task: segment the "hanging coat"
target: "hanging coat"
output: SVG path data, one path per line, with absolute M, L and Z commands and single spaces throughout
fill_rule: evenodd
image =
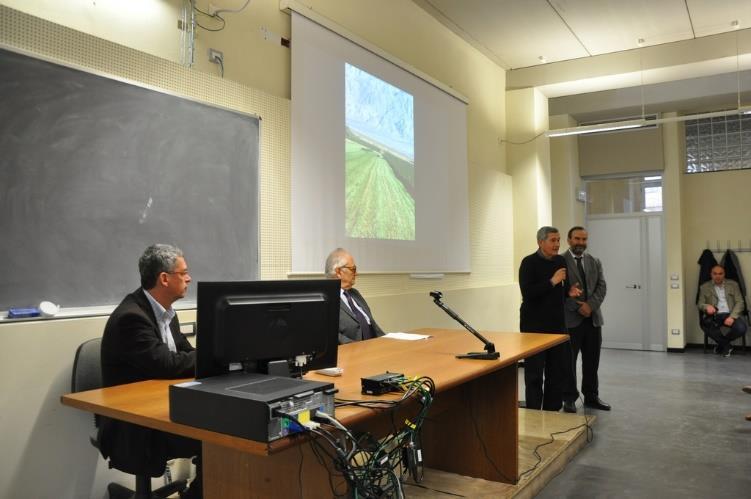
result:
M 745 281 L 741 269 L 739 261 L 736 254 L 732 250 L 728 249 L 724 254 L 721 261 L 721 265 L 725 268 L 725 274 L 727 279 L 731 279 L 735 281 L 739 284 L 744 305 L 744 315 L 747 311 L 746 290 Z
M 695 301 L 695 303 L 698 303 L 700 290 L 699 289 L 701 285 L 711 279 L 711 269 L 718 263 L 712 251 L 708 249 L 705 249 L 697 262 L 700 266 L 699 278 L 698 283 Z

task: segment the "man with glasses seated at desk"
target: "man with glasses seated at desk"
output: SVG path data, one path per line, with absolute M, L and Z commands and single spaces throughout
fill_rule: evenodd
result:
M 339 343 L 343 344 L 383 336 L 384 333 L 374 320 L 368 304 L 360 293 L 353 287 L 356 279 L 357 269 L 354 259 L 351 254 L 342 248 L 337 248 L 329 254 L 325 264 L 325 273 L 328 278 L 337 278 L 341 280 L 341 290 L 339 332 Z
M 169 379 L 195 376 L 196 351 L 179 330 L 179 323 L 171 304 L 185 296 L 191 280 L 183 254 L 178 248 L 164 244 L 155 244 L 147 248 L 139 260 L 141 288 L 127 295 L 111 315 L 105 327 L 101 348 L 102 380 L 105 387 L 152 379 Z M 195 440 L 143 427 L 119 420 L 102 417 L 100 424 L 100 449 L 103 456 L 110 459 L 111 464 L 119 470 L 136 475 L 160 476 L 164 471 L 166 461 L 178 457 L 196 457 L 197 475 L 182 498 L 202 498 L 202 486 L 200 461 L 201 443 Z

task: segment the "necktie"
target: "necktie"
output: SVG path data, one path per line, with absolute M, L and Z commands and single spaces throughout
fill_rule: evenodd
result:
M 345 291 L 344 294 L 346 298 L 350 308 L 358 323 L 359 323 L 362 334 L 362 340 L 370 339 L 372 337 L 371 333 L 371 329 L 369 323 L 361 311 L 355 306 L 354 301 L 349 291 Z
M 582 285 L 583 293 L 581 297 L 581 301 L 585 301 L 588 297 L 588 293 L 586 280 L 586 276 L 584 272 L 582 261 L 582 257 L 575 257 L 578 272 L 580 276 Z

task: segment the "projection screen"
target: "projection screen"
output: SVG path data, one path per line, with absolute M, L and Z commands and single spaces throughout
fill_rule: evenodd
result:
M 468 208 L 466 103 L 416 75 L 293 11 L 292 28 L 292 235 L 292 274 L 322 272 L 327 254 L 336 247 L 345 247 L 355 256 L 359 272 L 405 273 L 464 272 L 470 271 Z

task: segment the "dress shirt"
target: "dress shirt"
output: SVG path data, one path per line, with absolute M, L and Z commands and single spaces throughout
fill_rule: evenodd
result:
M 730 313 L 730 311 L 727 302 L 725 291 L 724 283 L 721 285 L 715 285 L 714 288 L 718 298 L 717 313 Z
M 171 352 L 178 352 L 170 329 L 170 324 L 176 314 L 175 310 L 171 307 L 167 310 L 159 303 L 154 298 L 148 291 L 144 290 L 144 293 L 150 303 L 158 324 L 163 342 L 166 344 Z

